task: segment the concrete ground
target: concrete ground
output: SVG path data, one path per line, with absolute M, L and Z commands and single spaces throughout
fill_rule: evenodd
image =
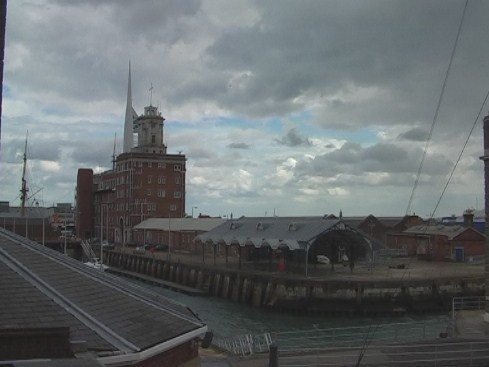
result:
M 472 339 L 489 339 L 489 323 L 484 321 L 484 310 L 465 310 L 456 312 L 455 329 L 456 336 L 459 338 Z

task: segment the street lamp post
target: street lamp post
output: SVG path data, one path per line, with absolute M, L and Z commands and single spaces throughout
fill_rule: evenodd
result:
M 145 219 L 144 210 L 143 206 L 146 205 L 146 209 L 148 212 L 148 207 L 149 203 L 143 202 L 141 202 L 140 205 L 140 224 L 142 224 Z M 145 226 L 143 226 L 143 239 L 142 244 L 145 245 L 146 243 L 146 237 Z
M 66 213 L 64 213 L 64 255 L 68 254 L 67 253 L 67 243 L 66 243 L 67 241 L 66 236 L 67 238 L 66 225 Z
M 44 210 L 42 210 L 42 213 L 39 207 L 39 201 L 38 203 L 37 199 L 35 204 L 38 212 L 41 215 L 42 219 L 42 244 L 44 247 L 45 243 L 45 225 Z
M 170 224 L 171 218 L 171 207 L 168 216 L 168 262 L 171 262 L 171 222 Z
M 103 204 L 101 201 L 100 210 L 100 264 L 103 264 Z M 102 267 L 101 268 L 102 270 Z

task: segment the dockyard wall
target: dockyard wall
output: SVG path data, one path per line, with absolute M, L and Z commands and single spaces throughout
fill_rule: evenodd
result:
M 370 314 L 375 313 L 386 314 L 426 312 L 441 312 L 450 311 L 453 297 L 468 296 L 484 296 L 484 276 L 467 278 L 413 279 L 394 279 L 374 280 L 370 279 L 348 280 L 337 280 L 318 279 L 282 274 L 244 271 L 233 268 L 214 267 L 210 265 L 177 263 L 138 255 L 116 252 L 109 252 L 104 255 L 105 263 L 111 267 L 133 272 L 205 291 L 208 295 L 222 298 L 257 307 L 278 310 L 317 313 L 352 313 Z

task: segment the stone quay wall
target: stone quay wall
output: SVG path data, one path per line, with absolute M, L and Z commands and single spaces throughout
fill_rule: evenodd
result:
M 109 266 L 206 291 L 208 295 L 227 299 L 255 307 L 269 308 L 275 310 L 328 314 L 350 313 L 355 314 L 386 314 L 426 312 L 450 312 L 453 297 L 472 296 L 484 296 L 484 276 L 428 278 L 416 279 L 365 279 L 359 276 L 356 280 L 327 279 L 309 278 L 287 274 L 245 271 L 233 268 L 215 267 L 211 265 L 177 263 L 149 257 L 112 251 L 104 254 L 104 262 Z

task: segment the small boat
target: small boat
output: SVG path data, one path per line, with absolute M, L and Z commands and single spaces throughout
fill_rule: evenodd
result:
M 90 261 L 83 263 L 87 266 L 98 270 L 105 271 L 109 268 L 108 266 L 103 264 L 96 258 L 91 261 Z
M 92 268 L 99 270 L 105 271 L 109 268 L 106 264 L 105 266 L 96 255 L 88 241 L 83 241 L 82 239 L 81 244 L 84 253 L 89 260 L 89 261 L 83 263 L 86 265 Z

